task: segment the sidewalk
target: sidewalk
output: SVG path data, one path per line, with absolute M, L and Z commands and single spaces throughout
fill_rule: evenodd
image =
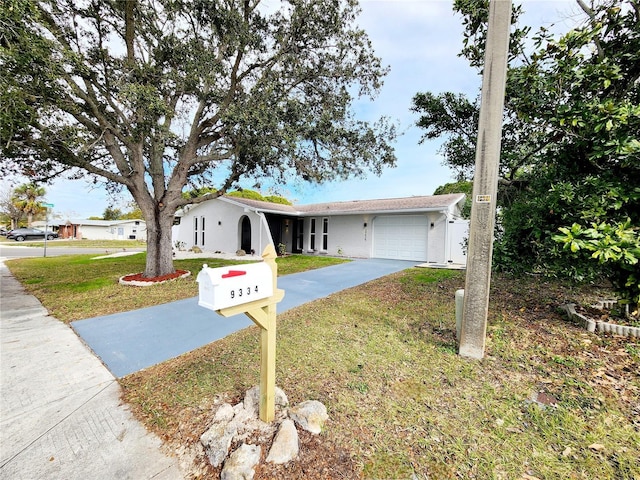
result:
M 138 423 L 120 399 L 121 390 L 114 377 L 82 342 L 68 326 L 49 316 L 36 298 L 25 293 L 4 264 L 0 264 L 0 479 L 95 480 L 132 479 L 178 480 L 183 478 L 176 460 L 161 452 L 161 441 Z

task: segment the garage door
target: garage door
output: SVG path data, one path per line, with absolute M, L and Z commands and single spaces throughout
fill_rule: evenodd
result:
M 428 218 L 424 216 L 381 216 L 374 219 L 373 244 L 373 257 L 408 260 L 427 261 L 427 250 Z

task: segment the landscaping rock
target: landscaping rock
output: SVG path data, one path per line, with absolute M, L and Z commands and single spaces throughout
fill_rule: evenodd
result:
M 327 409 L 321 402 L 313 400 L 305 401 L 289 409 L 289 416 L 302 428 L 312 433 L 316 434 L 320 433 L 324 424 L 328 418 Z
M 286 394 L 276 386 L 275 396 L 276 414 L 273 422 L 266 423 L 258 418 L 259 402 L 259 387 L 253 387 L 247 391 L 243 401 L 234 406 L 223 402 L 215 413 L 211 426 L 200 438 L 200 443 L 211 465 L 216 468 L 224 464 L 221 478 L 229 480 L 234 479 L 252 479 L 255 472 L 254 467 L 261 460 L 262 444 L 270 448 L 266 461 L 276 464 L 283 464 L 294 460 L 298 457 L 300 446 L 296 424 L 313 433 L 319 433 L 328 417 L 326 407 L 318 401 L 307 401 L 287 410 L 288 400 Z M 242 445 L 229 456 L 231 445 Z
M 254 468 L 260 460 L 261 454 L 261 447 L 257 445 L 243 444 L 233 452 L 225 463 L 221 475 L 221 480 L 249 480 L 253 479 L 255 472 Z
M 227 403 L 223 403 L 217 410 L 213 420 L 215 423 L 230 422 L 234 418 L 235 414 L 234 407 Z
M 221 465 L 227 457 L 232 440 L 237 433 L 239 424 L 233 420 L 233 407 L 228 404 L 223 404 L 219 409 L 214 418 L 214 422 L 208 430 L 201 435 L 200 441 L 212 466 L 217 467 Z
M 233 409 L 235 416 L 236 421 L 244 424 L 248 424 L 254 422 L 258 420 L 258 418 L 253 409 L 245 409 L 243 401 L 237 405 Z
M 236 442 L 245 441 L 253 436 L 258 435 L 254 441 L 263 442 L 273 437 L 277 427 L 277 424 L 273 423 L 266 423 L 259 419 L 257 415 L 253 412 L 244 408 L 243 403 L 240 403 L 234 407 L 235 416 L 233 421 L 239 425 L 238 431 L 234 439 Z
M 293 421 L 289 419 L 285 419 L 282 423 L 273 443 L 268 455 L 266 461 L 277 464 L 284 464 L 296 458 L 299 452 L 299 439 L 297 430 Z
M 278 407 L 282 408 L 286 408 L 289 406 L 289 402 L 287 397 L 284 391 L 277 387 L 275 387 L 275 404 L 276 408 Z
M 243 403 L 246 410 L 256 417 L 258 417 L 260 400 L 260 393 L 259 386 L 255 386 L 246 391 Z M 275 387 L 275 404 L 276 408 L 280 407 L 285 409 L 288 405 L 288 400 L 286 394 L 282 389 Z

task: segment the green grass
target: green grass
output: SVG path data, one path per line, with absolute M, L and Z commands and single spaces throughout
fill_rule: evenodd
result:
M 461 272 L 413 269 L 290 310 L 278 317 L 277 384 L 285 390 L 292 404 L 309 399 L 322 400 L 331 415 L 323 438 L 346 449 L 356 461 L 355 478 L 439 478 L 518 479 L 526 475 L 542 479 L 640 479 L 640 423 L 637 418 L 640 387 L 638 361 L 623 346 L 639 343 L 590 335 L 565 321 L 549 307 L 533 308 L 537 301 L 561 295 L 533 283 L 523 288 L 508 278 L 497 282 L 491 307 L 486 359 L 477 362 L 456 355 L 453 292 L 465 283 Z M 126 399 L 147 425 L 165 438 L 193 443 L 206 428 L 206 419 L 217 396 L 236 400 L 247 388 L 258 383 L 259 369 L 258 329 L 252 327 L 196 351 L 122 379 Z M 545 407 L 532 402 L 533 393 L 543 390 L 558 398 L 558 405 Z
M 119 278 L 125 275 L 144 271 L 146 257 L 144 252 L 128 256 L 94 259 L 98 255 L 94 254 L 61 256 L 41 258 L 29 258 L 10 260 L 6 262 L 11 271 L 27 290 L 38 298 L 54 317 L 66 322 L 141 308 L 196 296 L 198 295 L 198 286 L 195 279 L 203 264 L 207 263 L 211 267 L 239 264 L 243 262 L 211 258 L 198 258 L 179 260 L 174 260 L 174 268 L 189 271 L 193 274 L 186 278 L 148 287 L 139 287 L 123 286 L 118 283 Z M 293 256 L 278 259 L 279 272 L 290 273 L 320 267 L 342 262 L 347 260 L 327 257 L 312 257 L 308 258 Z
M 350 261 L 345 258 L 322 256 L 311 256 L 299 255 L 295 255 L 289 255 L 277 258 L 278 272 L 279 275 L 285 275 L 338 264 Z

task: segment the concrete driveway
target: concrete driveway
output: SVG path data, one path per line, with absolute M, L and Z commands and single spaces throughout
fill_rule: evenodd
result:
M 70 325 L 116 377 L 121 377 L 203 346 L 253 324 L 245 315 L 224 318 L 211 311 L 198 306 L 198 297 L 123 313 L 76 321 Z M 342 290 L 415 266 L 421 262 L 375 259 L 361 259 L 337 265 L 286 276 L 278 277 L 278 287 L 285 290 L 284 300 L 276 307 L 279 313 Z

